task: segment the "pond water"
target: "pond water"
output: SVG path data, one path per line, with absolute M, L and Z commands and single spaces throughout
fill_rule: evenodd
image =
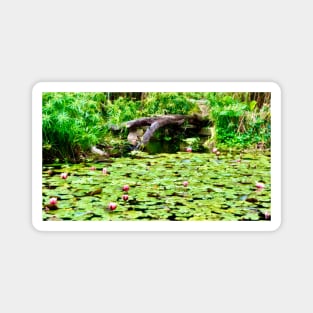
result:
M 157 154 L 151 155 L 141 152 L 129 157 L 111 159 L 106 163 L 55 165 L 43 165 L 43 220 L 104 221 L 147 220 L 184 221 L 188 220 L 243 221 L 270 220 L 271 201 L 270 152 L 259 152 L 243 153 L 239 162 L 239 153 L 223 151 L 219 157 L 212 153 L 196 153 L 180 152 L 173 154 Z M 112 201 L 118 206 L 112 211 L 108 210 L 108 206 Z M 265 184 L 265 188 L 256 188 L 257 181 Z M 48 204 L 51 198 L 57 198 L 56 205 Z M 61 178 L 61 173 L 69 173 L 66 179 Z M 130 186 L 128 191 L 122 191 L 124 185 Z M 107 168 L 108 174 L 103 174 L 102 168 Z M 125 194 L 129 195 L 126 201 L 121 197 Z
M 170 153 L 174 153 L 178 152 L 179 148 L 179 141 L 178 143 L 174 141 L 169 142 L 156 140 L 155 141 L 151 140 L 146 144 L 145 148 L 145 152 L 146 151 L 150 154 Z

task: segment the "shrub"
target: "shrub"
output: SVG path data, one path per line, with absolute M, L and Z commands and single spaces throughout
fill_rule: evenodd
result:
M 88 149 L 97 143 L 103 131 L 103 121 L 101 117 L 101 108 L 97 99 L 98 95 L 94 93 L 43 93 L 42 114 L 43 149 L 44 159 L 48 159 L 52 160 L 56 157 L 63 159 L 76 160 L 80 152 Z
M 233 146 L 237 145 L 243 147 L 250 146 L 259 142 L 263 142 L 268 147 L 270 147 L 271 132 L 270 117 L 270 108 L 269 104 L 258 106 L 255 100 L 250 101 L 250 97 L 249 93 L 208 93 L 207 98 L 209 102 L 211 117 L 215 124 L 216 132 L 216 139 L 218 143 L 224 143 Z
M 175 114 L 187 114 L 193 110 L 194 110 L 196 105 L 188 99 L 184 93 L 177 93 L 163 92 L 161 93 L 149 93 L 143 105 L 143 109 L 142 114 L 148 116 L 152 115 Z

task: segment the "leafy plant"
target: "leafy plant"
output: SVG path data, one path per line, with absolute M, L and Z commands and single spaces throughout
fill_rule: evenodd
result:
M 80 152 L 89 149 L 99 141 L 103 132 L 103 120 L 101 117 L 101 110 L 99 106 L 99 102 L 93 99 L 97 98 L 97 94 L 93 93 L 43 93 L 42 114 L 43 150 L 44 158 L 52 160 L 57 157 L 63 159 L 77 160 Z
M 184 93 L 172 93 L 166 92 L 162 93 L 149 93 L 143 105 L 142 114 L 147 116 L 160 114 L 187 114 L 195 108 L 195 104 L 191 101 L 189 99 Z
M 183 139 L 184 143 L 185 141 L 187 145 L 193 149 L 193 151 L 198 151 L 200 148 L 200 138 L 198 137 L 195 137 L 191 138 Z
M 79 156 L 90 149 L 92 145 L 108 143 L 115 139 L 126 147 L 125 139 L 127 131 L 123 128 L 118 132 L 111 129 L 118 130 L 120 125 L 124 122 L 142 117 L 169 114 L 181 114 L 185 115 L 202 112 L 203 107 L 207 106 L 205 112 L 209 112 L 210 118 L 213 122 L 214 138 L 209 139 L 218 143 L 233 146 L 247 147 L 261 142 L 269 148 L 271 135 L 270 93 L 241 93 L 167 92 L 133 93 L 119 93 L 99 92 L 95 93 L 52 92 L 43 94 L 42 111 L 43 155 L 45 160 L 53 160 L 57 158 L 61 160 L 79 160 Z M 196 134 L 187 134 L 186 129 L 179 133 L 176 128 L 169 127 L 155 132 L 155 138 L 161 141 L 176 144 L 187 137 L 186 141 L 196 152 L 200 147 L 200 142 Z M 113 151 L 120 150 L 115 143 Z
M 264 105 L 259 108 L 256 100 L 249 101 L 250 97 L 249 93 L 236 93 L 232 94 L 226 93 L 208 93 L 207 98 L 209 102 L 211 117 L 215 124 L 216 132 L 216 140 L 220 143 L 225 143 L 231 146 L 236 146 L 246 147 L 261 142 L 270 147 L 270 120 L 269 105 Z

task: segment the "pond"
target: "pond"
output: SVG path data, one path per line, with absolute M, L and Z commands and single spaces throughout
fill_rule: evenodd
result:
M 211 221 L 247 221 L 270 220 L 271 198 L 270 152 L 255 151 L 242 154 L 239 159 L 239 152 L 221 151 L 220 157 L 210 153 L 179 152 L 174 154 L 149 154 L 142 152 L 135 153 L 128 157 L 108 159 L 106 163 L 72 164 L 61 165 L 57 164 L 43 166 L 43 197 L 42 214 L 43 220 L 56 221 L 62 220 L 81 221 L 149 221 L 153 220 L 170 221 L 206 220 Z M 257 183 L 264 183 L 264 188 L 255 187 Z M 68 173 L 67 177 L 62 178 L 60 173 Z M 122 191 L 125 185 L 129 186 L 129 190 Z M 111 202 L 116 204 L 115 210 L 114 205 L 109 208 Z M 54 198 L 55 204 L 49 201 Z M 107 168 L 107 172 L 103 172 L 103 168 Z

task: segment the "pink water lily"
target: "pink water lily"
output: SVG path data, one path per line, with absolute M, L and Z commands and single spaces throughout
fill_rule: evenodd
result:
M 187 187 L 188 185 L 188 181 L 184 181 L 183 184 L 184 187 Z
M 122 189 L 122 190 L 127 192 L 129 189 L 129 185 L 124 185 Z
M 129 197 L 128 196 L 127 194 L 124 194 L 122 197 L 123 200 L 126 201 L 127 201 Z
M 102 172 L 104 175 L 108 174 L 107 168 L 103 168 L 102 171 Z
M 68 173 L 64 173 L 66 172 L 62 173 L 61 173 L 60 177 L 63 179 L 67 179 L 68 175 Z
M 52 197 L 51 199 L 50 197 L 49 203 L 52 205 L 56 205 L 57 203 L 57 198 L 56 197 Z
M 256 187 L 262 189 L 265 187 L 265 184 L 261 182 L 256 182 Z
M 187 147 L 186 150 L 188 152 L 192 152 L 192 148 L 191 147 Z
M 212 150 L 213 153 L 216 153 L 218 150 L 215 146 Z
M 95 166 L 91 166 L 90 169 L 91 170 L 96 170 L 96 167 Z
M 112 202 L 110 202 L 108 206 L 108 209 L 112 211 L 116 209 L 117 205 L 116 203 Z

